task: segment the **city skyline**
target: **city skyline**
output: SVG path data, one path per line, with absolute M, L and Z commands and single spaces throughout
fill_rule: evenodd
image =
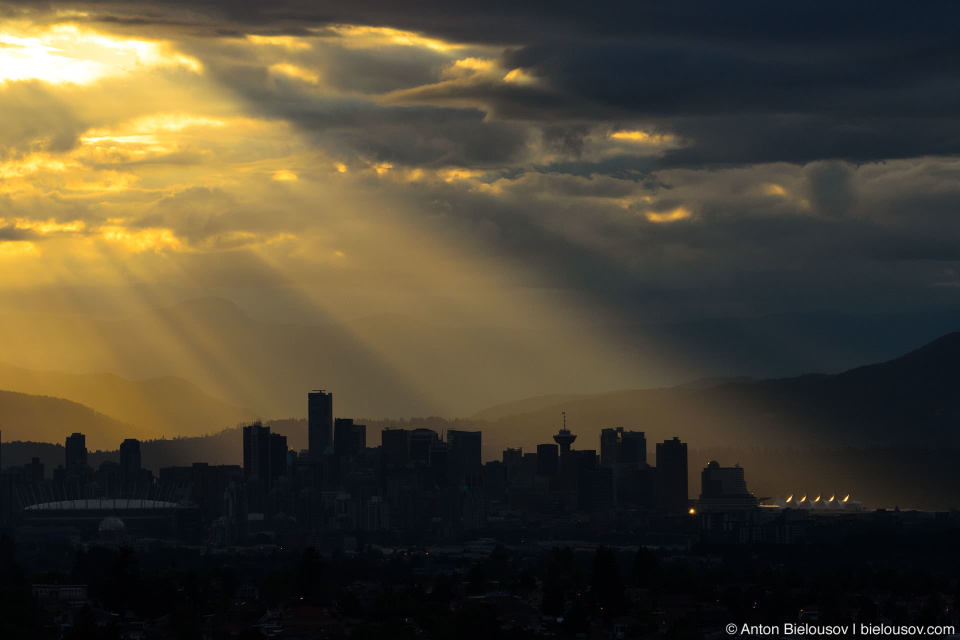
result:
M 271 426 L 258 421 L 242 427 L 242 465 L 220 465 L 242 470 L 242 482 L 263 491 L 298 475 L 297 464 L 304 463 L 310 475 L 318 468 L 322 474 L 311 482 L 330 482 L 335 490 L 344 483 L 345 462 L 378 453 L 385 469 L 418 464 L 432 468 L 431 484 L 497 489 L 482 477 L 505 471 L 504 481 L 511 484 L 522 470 L 547 480 L 552 488 L 581 492 L 581 508 L 597 508 L 589 503 L 598 496 L 621 494 L 618 500 L 635 500 L 641 494 L 648 506 L 674 516 L 697 512 L 693 505 L 705 500 L 721 512 L 724 498 L 751 499 L 750 509 L 760 504 L 746 488 L 742 466 L 722 468 L 713 460 L 702 470 L 702 488 L 699 501 L 694 502 L 687 487 L 687 444 L 676 437 L 655 444 L 655 465 L 648 465 L 645 433 L 621 428 L 601 430 L 598 449 L 572 449 L 576 436 L 566 426 L 566 414 L 555 438 L 558 444 L 537 444 L 535 453 L 523 454 L 522 447 L 503 450 L 502 459 L 483 462 L 481 451 L 482 431 L 447 430 L 441 433 L 425 428 L 384 427 L 380 445 L 371 449 L 361 445 L 366 441 L 366 426 L 355 424 L 353 419 L 336 417 L 337 437 L 331 445 L 297 450 L 288 448 L 286 436 L 271 432 Z M 50 504 L 104 497 L 83 495 L 94 477 L 101 493 L 114 498 L 125 490 L 123 484 L 142 485 L 126 491 L 146 497 L 155 481 L 153 474 L 142 466 L 139 440 L 126 438 L 119 447 L 120 462 L 104 461 L 97 470 L 88 464 L 84 433 L 74 433 L 65 439 L 65 462 L 53 469 L 52 479 L 60 488 L 49 488 Z M 316 442 L 317 422 L 326 423 L 325 413 L 332 413 L 333 395 L 317 391 L 307 394 L 311 418 L 307 420 L 308 441 Z M 22 469 L 32 488 L 19 496 L 21 509 L 37 502 L 48 479 L 36 457 Z M 609 471 L 606 482 L 617 483 L 618 489 L 611 488 L 601 491 L 576 489 L 590 474 L 602 468 Z M 806 496 L 793 503 L 793 494 L 784 501 L 779 496 L 770 506 L 785 508 L 808 505 Z M 160 479 L 176 471 L 175 467 L 160 469 Z M 3 511 L 8 517 L 17 506 L 6 504 Z M 208 465 L 205 461 L 196 461 L 192 467 Z M 809 505 L 821 502 L 819 495 Z M 849 493 L 840 503 L 848 503 Z M 155 494 L 164 494 L 162 486 Z M 834 496 L 824 502 L 834 503 Z
M 536 444 L 536 453 L 523 454 L 523 447 L 505 449 L 500 459 L 484 460 L 481 444 L 482 431 L 446 430 L 439 432 L 426 428 L 383 427 L 380 446 L 366 448 L 366 425 L 355 423 L 353 418 L 333 417 L 333 394 L 315 390 L 308 394 L 308 417 L 304 425 L 307 447 L 299 451 L 287 446 L 287 437 L 271 431 L 271 427 L 259 420 L 242 427 L 242 465 L 225 465 L 242 470 L 242 482 L 270 488 L 293 473 L 298 461 L 321 468 L 338 460 L 322 476 L 335 485 L 344 481 L 343 461 L 378 452 L 386 466 L 402 467 L 417 462 L 436 469 L 432 483 L 484 487 L 485 466 L 503 464 L 510 478 L 522 468 L 573 491 L 579 483 L 569 478 L 598 469 L 610 469 L 609 482 L 619 483 L 624 478 L 623 486 L 605 491 L 587 491 L 587 496 L 622 493 L 635 499 L 638 493 L 664 513 L 677 515 L 696 513 L 687 482 L 694 470 L 687 467 L 687 443 L 675 437 L 654 444 L 655 466 L 647 463 L 646 433 L 621 427 L 600 429 L 597 449 L 573 450 L 577 435 L 567 428 L 565 412 L 561 412 L 561 426 L 553 438 L 557 444 Z M 67 500 L 68 491 L 74 491 L 74 500 L 81 499 L 83 483 L 94 477 L 106 495 L 122 492 L 125 484 L 141 487 L 126 490 L 147 495 L 155 481 L 151 471 L 142 467 L 139 440 L 127 438 L 119 446 L 119 463 L 107 460 L 96 470 L 88 464 L 84 433 L 74 433 L 65 439 L 65 462 L 52 469 L 52 478 L 61 488 L 48 490 L 55 501 Z M 742 466 L 722 468 L 713 460 L 702 471 L 702 488 L 699 501 L 720 512 L 734 499 L 736 508 L 755 508 L 760 502 L 747 491 Z M 778 508 L 847 508 L 850 494 L 836 502 L 836 492 L 828 499 L 789 496 L 763 499 Z M 48 479 L 37 456 L 23 468 L 23 476 L 37 492 L 20 493 L 20 501 L 36 501 L 42 484 Z M 332 420 L 337 428 L 324 435 L 324 429 Z M 160 468 L 160 478 L 172 470 Z M 861 503 L 853 501 L 848 506 L 860 508 Z M 193 465 L 208 465 L 207 461 L 195 461 Z M 644 477 L 646 471 L 655 472 L 656 476 Z M 156 493 L 161 496 L 165 490 L 161 486 Z M 326 441 L 336 433 L 333 443 Z

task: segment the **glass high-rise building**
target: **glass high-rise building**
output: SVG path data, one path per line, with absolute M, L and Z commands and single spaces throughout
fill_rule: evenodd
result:
M 656 461 L 658 508 L 663 511 L 670 514 L 679 514 L 686 513 L 689 508 L 688 473 L 687 456 L 687 444 L 676 438 L 656 444 Z
M 140 443 L 138 439 L 125 439 L 120 446 L 120 471 L 121 475 L 125 481 L 136 481 L 138 475 L 142 469 Z
M 65 465 L 67 473 L 73 475 L 81 474 L 87 468 L 87 450 L 85 444 L 85 435 L 81 433 L 74 433 L 66 439 L 65 446 Z
M 245 481 L 251 477 L 256 476 L 266 484 L 270 479 L 270 426 L 264 426 L 258 421 L 243 428 L 243 476 Z
M 270 465 L 269 476 L 271 485 L 278 479 L 287 475 L 287 454 L 288 450 L 287 441 L 287 437 L 276 433 L 269 434 L 269 451 Z
M 464 483 L 468 477 L 476 476 L 482 473 L 481 450 L 482 435 L 480 431 L 470 431 L 448 430 L 446 434 L 449 447 L 449 468 L 451 481 L 460 484 Z
M 319 390 L 308 393 L 308 447 L 309 455 L 313 458 L 320 458 L 333 442 L 333 429 L 334 423 L 332 405 L 332 394 Z

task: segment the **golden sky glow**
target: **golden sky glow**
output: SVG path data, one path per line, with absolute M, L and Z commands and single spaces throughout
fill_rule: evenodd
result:
M 343 25 L 302 37 L 253 35 L 200 43 L 127 36 L 69 23 L 39 26 L 9 22 L 0 31 L 0 100 L 21 101 L 22 133 L 0 157 L 0 231 L 0 259 L 5 266 L 0 288 L 44 287 L 52 291 L 91 284 L 126 294 L 130 309 L 168 303 L 170 298 L 144 299 L 143 288 L 182 292 L 173 298 L 243 291 L 253 281 L 279 282 L 298 295 L 299 304 L 341 322 L 386 312 L 410 314 L 436 322 L 517 327 L 563 316 L 548 295 L 535 302 L 508 283 L 515 275 L 496 262 L 443 246 L 443 234 L 418 221 L 417 204 L 403 201 L 407 192 L 450 185 L 467 193 L 482 192 L 488 169 L 454 165 L 420 166 L 309 139 L 285 118 L 255 113 L 237 96 L 215 82 L 214 68 L 228 69 L 241 50 L 252 68 L 240 74 L 272 92 L 294 83 L 319 100 L 355 99 L 357 89 L 336 87 L 329 61 L 316 57 L 319 50 L 373 52 L 391 47 L 436 58 L 435 80 L 481 74 L 500 82 L 524 84 L 534 81 L 521 70 L 501 70 L 490 51 L 392 29 Z M 229 353 L 170 349 L 185 367 L 208 372 L 207 388 L 234 399 L 238 388 L 255 397 L 258 382 L 210 370 L 207 357 L 229 362 Z M 406 370 L 410 364 L 392 341 L 357 336 L 392 367 Z M 160 344 L 186 331 L 194 345 L 214 345 L 205 327 L 158 327 L 151 341 Z M 438 408 L 451 405 L 435 391 L 430 369 L 404 372 Z M 584 347 L 608 352 L 602 341 L 584 340 Z M 37 114 L 49 113 L 48 126 L 32 127 Z M 109 337 L 103 336 L 95 348 L 109 350 Z

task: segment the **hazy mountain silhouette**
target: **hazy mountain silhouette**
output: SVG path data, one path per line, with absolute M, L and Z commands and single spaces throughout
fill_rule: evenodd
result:
M 108 371 L 132 380 L 176 376 L 195 382 L 203 391 L 234 405 L 247 407 L 261 415 L 295 415 L 306 411 L 306 391 L 323 384 L 337 393 L 339 406 L 360 406 L 360 399 L 367 399 L 372 409 L 385 411 L 399 407 L 426 410 L 427 406 L 391 367 L 364 349 L 346 329 L 333 325 L 320 327 L 258 323 L 231 302 L 221 299 L 207 298 L 184 303 L 118 321 L 110 321 L 74 316 L 8 314 L 0 317 L 0 332 L 17 338 L 0 341 L 0 359 L 18 366 L 72 372 Z
M 338 415 L 394 418 L 421 415 L 469 415 L 506 399 L 561 394 L 592 394 L 608 389 L 665 386 L 709 376 L 780 376 L 812 371 L 833 372 L 896 355 L 907 341 L 915 345 L 943 334 L 942 326 L 958 326 L 960 320 L 947 312 L 878 318 L 813 314 L 661 325 L 627 325 L 602 329 L 616 346 L 614 355 L 600 353 L 587 338 L 588 331 L 557 334 L 534 327 L 520 329 L 436 326 L 389 313 L 347 323 L 325 322 L 308 326 L 256 321 L 229 300 L 204 297 L 114 322 L 90 317 L 12 313 L 0 314 L 0 361 L 28 369 L 71 373 L 110 372 L 135 381 L 174 376 L 193 382 L 207 394 L 236 407 L 246 407 L 260 416 L 303 416 L 307 392 L 315 387 L 333 391 Z M 529 412 L 531 407 L 513 406 L 502 410 Z M 686 412 L 697 423 L 709 417 Z M 646 421 L 660 420 L 654 410 Z
M 813 372 L 838 373 L 866 363 L 885 361 L 899 356 L 921 344 L 930 342 L 960 328 L 960 309 L 949 309 L 887 315 L 874 314 L 864 315 L 822 312 L 775 314 L 761 317 L 708 319 L 652 325 L 631 324 L 610 329 L 629 340 L 630 334 L 641 333 L 649 336 L 675 357 L 696 362 L 699 371 L 682 380 L 723 376 L 729 377 L 778 378 Z
M 192 381 L 209 394 L 262 415 L 287 416 L 304 414 L 308 390 L 321 387 L 335 394 L 337 409 L 347 415 L 390 417 L 433 414 L 461 415 L 503 398 L 568 389 L 595 391 L 621 386 L 624 379 L 643 381 L 642 376 L 634 375 L 637 359 L 624 357 L 619 365 L 610 364 L 588 344 L 559 343 L 539 329 L 461 328 L 442 327 L 388 314 L 344 324 L 301 325 L 258 322 L 227 300 L 208 298 L 186 302 L 114 322 L 77 316 L 0 315 L 0 335 L 17 337 L 0 341 L 0 360 L 22 367 L 81 373 L 105 370 L 133 380 L 173 375 Z
M 552 394 L 500 404 L 483 410 L 473 415 L 472 419 L 487 421 L 494 421 L 503 419 L 513 416 L 521 415 L 543 409 L 577 401 L 584 398 L 584 395 L 572 394 Z
M 759 380 L 746 376 L 732 376 L 728 377 L 722 376 L 715 376 L 695 380 L 677 385 L 676 388 L 693 389 L 700 389 L 711 388 L 726 384 L 733 384 L 738 383 L 751 384 Z
M 162 467 L 179 465 L 189 466 L 194 462 L 206 462 L 212 465 L 225 464 L 235 465 L 242 464 L 242 429 L 237 427 L 202 436 L 165 439 L 141 440 L 141 457 L 143 466 L 157 474 Z M 38 457 L 45 466 L 45 476 L 51 477 L 54 468 L 65 463 L 65 451 L 61 439 L 60 443 L 54 444 L 43 442 L 16 440 L 3 443 L 3 467 L 22 466 L 30 462 L 32 457 Z M 96 470 L 103 461 L 119 462 L 119 441 L 99 450 L 92 448 L 88 436 L 88 465 Z
M 248 410 L 237 408 L 204 393 L 191 382 L 175 377 L 155 378 L 143 381 L 132 381 L 111 373 L 73 374 L 45 371 L 34 371 L 0 363 L 0 389 L 38 395 L 47 395 L 74 401 L 123 422 L 136 426 L 142 433 L 154 436 L 167 435 L 200 435 L 255 419 L 256 415 Z
M 623 427 L 647 432 L 649 443 L 676 435 L 699 446 L 872 446 L 905 443 L 927 446 L 960 446 L 960 333 L 952 333 L 892 361 L 860 367 L 837 375 L 812 374 L 792 378 L 720 384 L 709 388 L 676 388 L 621 391 L 587 396 L 551 404 L 522 414 L 501 418 L 484 431 L 485 437 L 508 446 L 527 446 L 546 441 L 559 428 L 562 410 L 566 413 L 568 427 L 579 435 L 578 448 L 597 448 L 600 428 Z
M 138 438 L 157 437 L 156 433 L 124 423 L 72 401 L 56 398 L 5 391 L 0 391 L 0 420 L 3 441 L 28 440 L 52 443 L 63 443 L 72 432 L 86 433 L 88 448 L 116 448 L 124 438 Z M 9 460 L 5 459 L 1 463 L 6 466 Z

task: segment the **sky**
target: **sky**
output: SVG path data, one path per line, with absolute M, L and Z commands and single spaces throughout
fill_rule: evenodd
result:
M 663 322 L 795 312 L 891 313 L 957 308 L 960 297 L 960 48 L 955 35 L 959 9 L 950 2 L 613 2 L 598 6 L 582 2 L 313 2 L 297 1 L 7 2 L 0 3 L 0 295 L 6 309 L 88 313 L 120 317 L 151 307 L 204 296 L 224 296 L 265 321 L 351 321 L 384 313 L 447 326 L 596 326 L 613 322 Z

